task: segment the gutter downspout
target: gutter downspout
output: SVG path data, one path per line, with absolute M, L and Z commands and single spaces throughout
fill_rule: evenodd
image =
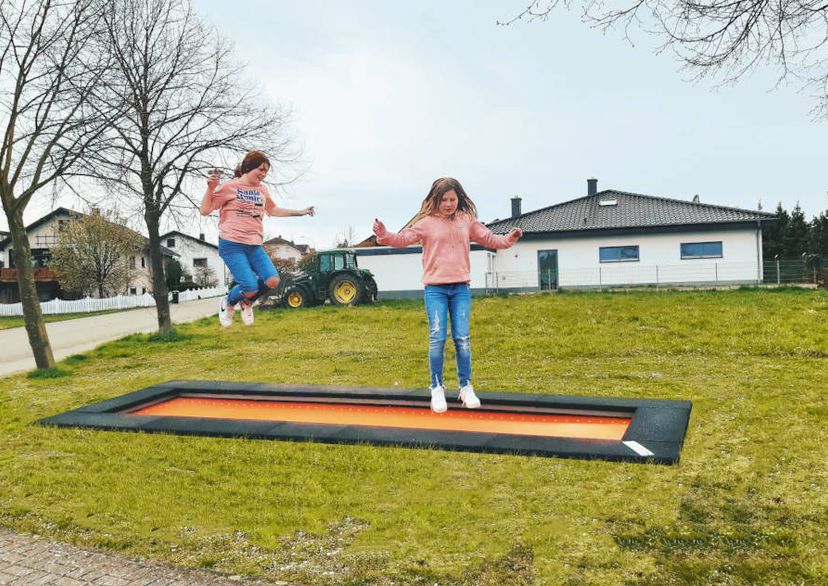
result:
M 757 251 L 757 285 L 762 284 L 764 277 L 763 273 L 762 250 L 762 242 L 761 219 L 757 219 L 756 247 Z

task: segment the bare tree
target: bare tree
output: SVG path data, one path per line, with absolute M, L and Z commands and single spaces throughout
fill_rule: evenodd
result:
M 219 160 L 256 148 L 266 151 L 273 162 L 285 161 L 291 157 L 285 132 L 285 116 L 277 109 L 263 103 L 253 87 L 244 83 L 242 68 L 232 61 L 230 47 L 215 30 L 204 25 L 194 13 L 188 0 L 102 0 L 101 7 L 106 29 L 106 45 L 100 49 L 111 56 L 115 63 L 101 96 L 103 103 L 128 103 L 131 111 L 116 123 L 108 137 L 112 145 L 106 154 L 97 153 L 90 161 L 90 175 L 106 182 L 110 190 L 126 197 L 125 205 L 143 217 L 149 237 L 151 268 L 159 331 L 167 334 L 172 328 L 161 252 L 160 229 L 163 218 L 183 209 L 192 214 L 198 206 L 187 193 L 188 184 L 202 194 L 205 185 L 203 179 Z
M 62 288 L 85 294 L 96 292 L 100 298 L 126 290 L 135 271 L 129 260 L 137 254 L 141 254 L 145 239 L 139 234 L 123 225 L 123 220 L 113 214 L 103 215 L 99 212 L 94 212 L 72 220 L 63 226 L 58 237 L 57 245 L 52 248 L 50 265 L 56 272 Z
M 354 245 L 357 241 L 356 230 L 352 225 L 348 225 L 337 237 L 336 248 L 346 248 Z
M 734 82 L 759 66 L 767 65 L 777 70 L 779 84 L 790 77 L 815 92 L 818 103 L 815 112 L 821 115 L 828 113 L 828 3 L 824 0 L 780 0 L 774 3 L 763 0 L 621 0 L 614 5 L 601 0 L 584 0 L 577 5 L 582 7 L 584 21 L 604 30 L 620 26 L 629 37 L 630 30 L 637 28 L 656 35 L 664 42 L 660 49 L 672 48 L 681 60 L 700 77 L 707 75 L 722 76 L 725 83 Z M 534 0 L 523 12 L 503 24 L 511 24 L 518 20 L 547 19 L 560 4 L 567 7 L 577 4 L 569 0 Z
M 80 155 L 95 143 L 106 121 L 106 111 L 93 112 L 89 105 L 89 96 L 105 70 L 103 56 L 89 50 L 99 19 L 93 0 L 0 0 L 0 123 L 3 133 L 0 145 L 0 197 L 12 237 L 18 284 L 28 338 L 38 369 L 53 368 L 55 363 L 40 309 L 32 267 L 30 245 L 23 221 L 23 214 L 34 195 L 59 179 L 78 163 Z
M 195 266 L 193 272 L 193 281 L 201 287 L 216 287 L 218 284 L 215 271 L 212 267 L 206 266 Z

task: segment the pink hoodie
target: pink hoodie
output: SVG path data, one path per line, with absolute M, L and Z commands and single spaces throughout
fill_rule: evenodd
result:
M 499 236 L 494 234 L 481 223 L 467 214 L 457 212 L 452 219 L 433 215 L 423 217 L 412 226 L 397 233 L 386 232 L 377 237 L 377 244 L 385 244 L 395 247 L 403 247 L 420 242 L 423 246 L 423 274 L 422 281 L 424 285 L 438 285 L 456 283 L 468 283 L 470 279 L 470 263 L 469 258 L 470 242 L 475 242 L 489 249 L 500 249 L 512 247 L 516 240 L 506 236 Z

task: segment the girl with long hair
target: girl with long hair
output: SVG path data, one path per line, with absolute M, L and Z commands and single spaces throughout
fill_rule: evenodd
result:
M 510 248 L 522 235 L 522 230 L 514 227 L 507 236 L 495 235 L 478 220 L 476 206 L 455 178 L 447 177 L 435 180 L 412 225 L 398 233 L 390 233 L 379 219 L 374 220 L 373 230 L 379 244 L 402 247 L 421 242 L 423 247 L 422 259 L 425 306 L 429 324 L 429 350 L 431 409 L 437 414 L 447 410 L 443 377 L 444 348 L 447 337 L 447 325 L 449 320 L 455 348 L 459 385 L 459 399 L 466 408 L 479 408 L 480 402 L 471 383 L 470 310 L 471 306 L 469 243 L 474 242 L 491 249 Z
M 262 183 L 270 169 L 270 161 L 263 152 L 249 151 L 235 170 L 234 178 L 219 186 L 220 172 L 215 168 L 207 181 L 207 188 L 200 207 L 200 213 L 205 216 L 216 210 L 220 210 L 219 229 L 219 253 L 237 283 L 221 301 L 218 316 L 222 327 L 231 327 L 236 307 L 240 308 L 242 321 L 246 325 L 253 325 L 253 303 L 270 289 L 277 287 L 279 283 L 279 274 L 263 247 L 263 218 L 265 214 L 278 217 L 312 215 L 315 211 L 313 206 L 298 210 L 279 208 L 272 199 L 266 186 Z

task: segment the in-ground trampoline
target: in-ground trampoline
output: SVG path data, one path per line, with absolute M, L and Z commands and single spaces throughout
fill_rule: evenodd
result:
M 689 401 L 605 398 L 530 394 L 479 392 L 483 407 L 472 411 L 452 402 L 448 412 L 437 415 L 430 411 L 427 391 L 203 381 L 172 381 L 40 420 L 43 425 L 91 428 L 95 429 L 265 439 L 408 446 L 469 451 L 648 462 L 671 464 L 678 461 L 692 406 Z

